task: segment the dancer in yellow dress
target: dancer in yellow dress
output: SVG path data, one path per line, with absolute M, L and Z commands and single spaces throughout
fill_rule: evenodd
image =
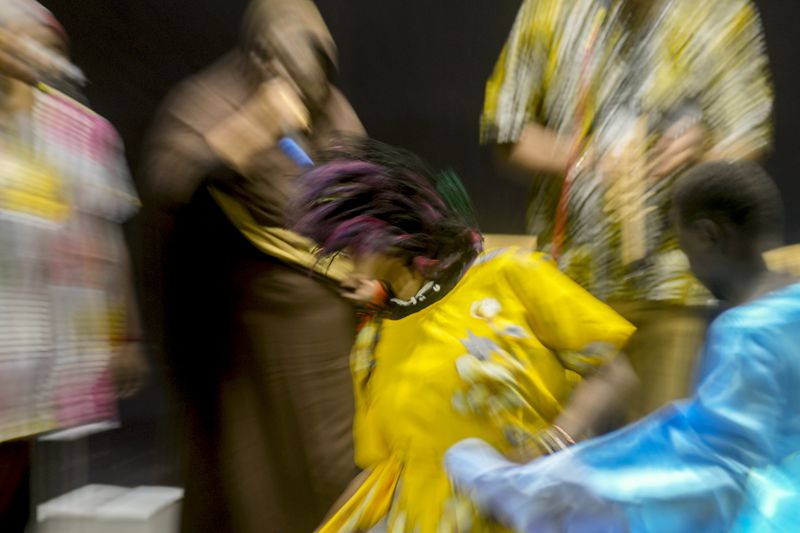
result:
M 482 437 L 512 458 L 525 458 L 560 449 L 592 430 L 630 377 L 618 353 L 634 330 L 632 326 L 561 273 L 547 256 L 515 248 L 481 252 L 481 235 L 476 231 L 468 199 L 455 175 L 435 175 L 413 154 L 372 141 L 364 141 L 344 148 L 302 178 L 295 229 L 319 243 L 321 256 L 345 252 L 355 261 L 354 279 L 345 286 L 352 290 L 361 279 L 380 280 L 390 293 L 391 304 L 362 328 L 351 359 L 357 410 L 355 425 L 356 462 L 364 470 L 320 531 L 417 531 L 421 532 L 496 531 L 500 527 L 475 514 L 469 502 L 454 492 L 441 463 L 448 446 L 466 437 Z

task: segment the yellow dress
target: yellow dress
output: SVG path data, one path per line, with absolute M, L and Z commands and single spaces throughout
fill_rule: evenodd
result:
M 442 465 L 444 452 L 453 444 L 468 437 L 478 437 L 508 453 L 554 421 L 579 378 L 613 357 L 635 329 L 617 314 L 558 271 L 546 255 L 511 248 L 484 252 L 448 295 L 420 311 L 399 320 L 375 320 L 362 328 L 351 359 L 356 398 L 355 443 L 357 464 L 369 473 L 361 487 L 321 529 L 324 533 L 365 531 L 418 532 L 500 531 L 499 527 L 477 516 L 466 499 L 454 493 Z

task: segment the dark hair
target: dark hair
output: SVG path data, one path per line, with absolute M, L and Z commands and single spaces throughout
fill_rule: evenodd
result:
M 427 279 L 440 279 L 462 268 L 478 255 L 482 247 L 482 239 L 478 230 L 471 204 L 461 182 L 452 172 L 436 174 L 418 157 L 409 151 L 369 139 L 345 139 L 336 148 L 318 157 L 322 164 L 299 178 L 299 194 L 291 210 L 294 230 L 318 243 L 320 256 L 332 255 L 348 248 L 357 252 L 378 252 L 403 258 Z
M 709 162 L 695 167 L 679 178 L 673 189 L 673 207 L 681 222 L 685 223 L 704 218 L 718 222 L 732 224 L 745 236 L 754 240 L 768 240 L 770 244 L 782 241 L 784 216 L 781 196 L 775 183 L 760 165 L 749 161 Z

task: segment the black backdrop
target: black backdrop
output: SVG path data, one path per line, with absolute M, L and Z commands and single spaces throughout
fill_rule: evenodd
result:
M 494 180 L 491 158 L 477 144 L 477 122 L 481 106 L 484 83 L 513 20 L 519 0 L 459 0 L 427 1 L 323 0 L 318 3 L 339 45 L 341 61 L 340 83 L 372 136 L 414 149 L 439 166 L 453 166 L 468 183 L 487 230 L 521 231 L 525 190 L 524 186 Z M 234 41 L 246 0 L 51 0 L 45 2 L 63 22 L 73 39 L 73 55 L 93 82 L 87 90 L 95 108 L 116 124 L 126 142 L 132 169 L 136 169 L 141 143 L 154 109 L 170 87 L 226 51 Z
M 372 136 L 416 150 L 438 167 L 451 166 L 463 177 L 477 207 L 484 231 L 521 232 L 527 187 L 501 177 L 487 150 L 478 146 L 478 124 L 484 84 L 514 18 L 520 0 L 321 0 L 317 1 L 339 45 L 341 69 L 340 84 Z M 87 91 L 95 109 L 112 121 L 126 141 L 130 166 L 136 172 L 143 138 L 155 109 L 171 86 L 228 50 L 234 42 L 246 0 L 42 0 L 64 24 L 73 41 L 73 54 L 92 82 Z M 800 184 L 794 179 L 800 160 L 797 130 L 800 123 L 798 67 L 800 4 L 797 0 L 760 0 L 776 88 L 776 145 L 768 166 L 781 185 L 789 211 L 789 241 L 800 241 Z M 130 434 L 96 444 L 98 461 L 96 481 L 150 483 L 162 481 L 170 459 L 153 451 L 152 420 L 164 401 L 159 387 L 152 386 L 138 399 L 123 406 L 129 420 Z M 159 235 L 159 219 L 146 209 L 131 226 L 131 242 L 139 271 L 143 303 L 154 341 L 160 337 L 160 322 L 156 297 L 159 248 L 153 236 Z M 128 443 L 124 450 L 116 445 Z
M 373 136 L 414 149 L 439 166 L 452 166 L 464 178 L 478 209 L 485 231 L 521 232 L 526 187 L 500 178 L 488 152 L 477 145 L 477 125 L 485 82 L 512 22 L 520 0 L 321 0 L 317 1 L 339 45 L 341 69 L 340 84 Z M 225 52 L 234 41 L 245 0 L 45 0 L 72 36 L 75 61 L 83 66 L 93 84 L 87 89 L 94 106 L 117 126 L 127 144 L 132 168 L 136 170 L 142 139 L 154 110 L 169 87 Z M 776 150 L 768 165 L 783 187 L 791 215 L 789 240 L 800 241 L 800 210 L 794 200 L 800 188 L 793 175 L 800 157 L 796 134 L 800 111 L 795 95 L 800 87 L 798 68 L 800 3 L 795 0 L 764 0 L 757 3 L 762 11 L 777 90 L 776 117 Z

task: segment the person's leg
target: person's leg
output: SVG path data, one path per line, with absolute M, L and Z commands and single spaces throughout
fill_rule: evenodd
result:
M 224 379 L 222 394 L 223 441 L 226 487 L 237 530 L 244 532 L 296 532 L 312 531 L 341 492 L 357 473 L 353 460 L 352 427 L 353 410 L 352 387 L 348 362 L 355 329 L 354 310 L 326 286 L 309 275 L 265 259 L 243 261 L 236 275 L 237 309 L 231 371 Z
M 209 412 L 200 413 L 194 410 L 196 406 L 185 406 L 176 417 L 174 421 L 181 453 L 184 490 L 184 497 L 181 510 L 181 533 L 194 533 L 200 531 L 218 531 L 222 533 L 235 533 L 226 499 L 222 491 L 223 479 L 220 469 L 222 461 L 218 437 L 219 429 L 210 419 Z
M 30 494 L 31 451 L 29 441 L 10 441 L 0 443 L 0 531 L 11 533 L 23 533 L 29 520 L 31 503 Z
M 231 315 L 230 280 L 237 245 L 242 238 L 231 225 L 206 193 L 199 193 L 190 205 L 175 216 L 167 237 L 164 262 L 165 334 L 164 366 L 166 375 L 172 388 L 174 427 L 181 447 L 185 493 L 182 509 L 181 531 L 188 533 L 203 531 L 235 532 L 223 487 L 222 467 L 226 460 L 220 445 L 221 419 L 220 381 L 229 364 Z

